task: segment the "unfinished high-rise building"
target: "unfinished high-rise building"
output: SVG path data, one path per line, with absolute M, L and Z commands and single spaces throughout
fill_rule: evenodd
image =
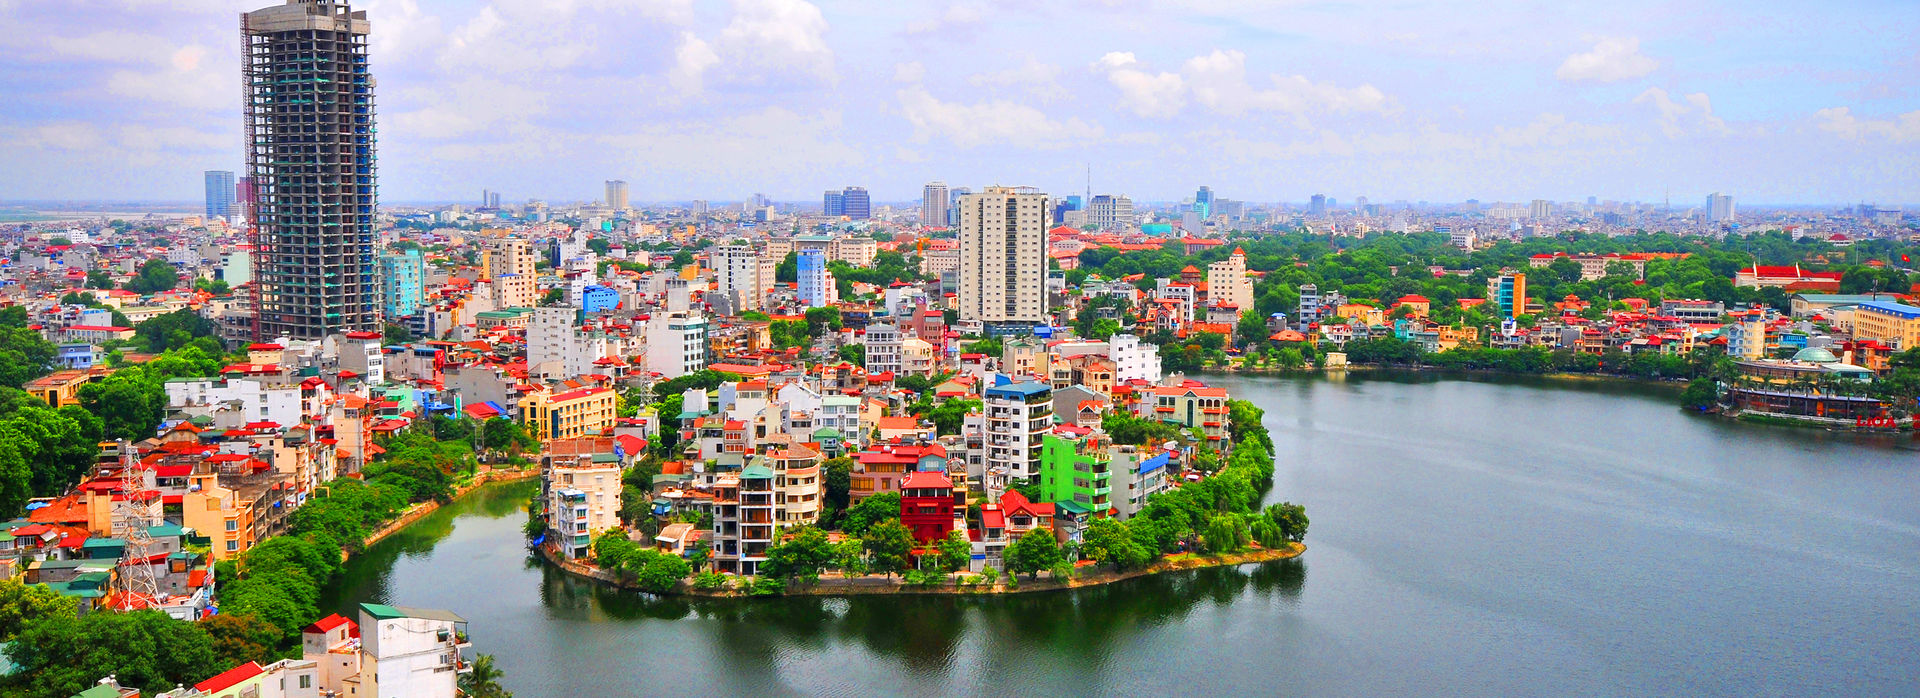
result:
M 242 14 L 247 172 L 254 184 L 250 206 L 255 215 L 250 233 L 255 263 L 254 290 L 258 337 L 318 338 L 336 332 L 381 329 L 381 293 L 377 269 L 375 119 L 374 81 L 368 66 L 368 22 L 365 11 L 353 11 L 347 2 L 331 0 L 287 0 L 285 4 Z

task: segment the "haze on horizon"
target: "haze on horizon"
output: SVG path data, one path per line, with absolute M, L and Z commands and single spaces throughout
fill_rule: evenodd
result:
M 1124 193 L 1143 201 L 1178 201 L 1204 183 L 1226 198 L 1300 202 L 1314 193 L 1375 200 L 1494 201 L 1616 199 L 1696 204 L 1707 192 L 1730 192 L 1744 205 L 1920 202 L 1920 33 L 1920 3 L 1874 2 L 1839 5 L 1628 0 L 1593 9 L 1512 2 L 1362 4 L 1209 0 L 1078 0 L 1055 2 L 832 3 L 796 0 L 361 0 L 372 21 L 383 201 L 476 201 L 482 188 L 503 192 L 506 201 L 594 199 L 604 179 L 627 179 L 635 201 L 736 200 L 758 191 L 782 201 L 817 201 L 821 189 L 865 185 L 877 201 L 915 200 L 927 180 L 962 186 L 1021 183 L 1059 194 L 1082 192 L 1090 165 L 1095 193 Z M 0 94 L 0 199 L 194 200 L 201 194 L 201 170 L 242 167 L 238 14 L 280 0 L 0 0 Z

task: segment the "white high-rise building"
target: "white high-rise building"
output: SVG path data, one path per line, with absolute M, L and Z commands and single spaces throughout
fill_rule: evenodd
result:
M 628 183 L 621 180 L 609 180 L 605 182 L 606 196 L 606 205 L 616 211 L 621 211 L 630 208 Z
M 1707 197 L 1706 210 L 1709 222 L 1718 223 L 1731 222 L 1735 215 L 1735 204 L 1732 196 L 1715 192 Z
M 946 227 L 948 219 L 948 212 L 951 206 L 950 193 L 948 186 L 943 181 L 935 181 L 924 186 L 923 193 L 923 200 L 921 209 L 920 220 L 922 227 Z
M 707 320 L 702 314 L 681 312 L 657 315 L 648 320 L 646 328 L 647 348 L 645 359 L 647 371 L 659 373 L 663 378 L 671 379 L 703 370 L 707 365 Z
M 1247 276 L 1246 257 L 1243 249 L 1237 247 L 1228 259 L 1208 264 L 1208 305 L 1231 305 L 1243 312 L 1252 308 L 1253 302 L 1253 284 Z
M 596 369 L 594 362 L 609 355 L 608 341 L 599 333 L 585 331 L 576 325 L 579 311 L 578 307 L 549 306 L 535 308 L 526 333 L 528 367 L 529 375 L 545 379 L 566 379 L 594 373 Z
M 1050 214 L 1049 196 L 1031 188 L 989 187 L 982 192 L 962 197 L 960 204 L 960 265 L 959 312 L 961 320 L 996 324 L 1036 324 L 1046 321 L 1047 224 Z
M 1031 482 L 1037 475 L 1040 466 L 1042 443 L 1045 434 L 1052 429 L 1052 389 L 1047 383 L 1022 382 L 988 387 L 983 394 L 983 409 L 986 425 L 985 485 L 995 499 L 1008 485 Z
M 717 291 L 723 296 L 737 294 L 736 310 L 759 310 L 763 307 L 765 293 L 768 287 L 761 285 L 761 260 L 751 246 L 721 246 L 713 249 L 709 260 L 716 273 L 718 284 Z
M 1547 200 L 1536 199 L 1531 202 L 1530 209 L 1530 217 L 1534 219 L 1544 219 L 1550 217 L 1552 213 L 1553 206 L 1551 202 Z
M 1138 224 L 1131 199 L 1125 196 L 1095 195 L 1087 206 L 1087 222 L 1105 230 L 1130 230 Z

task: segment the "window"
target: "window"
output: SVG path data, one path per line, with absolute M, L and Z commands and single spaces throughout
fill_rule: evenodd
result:
M 226 547 L 227 551 L 232 552 L 237 552 L 238 546 L 238 542 L 234 540 L 228 540 L 226 543 Z
M 225 522 L 226 530 L 230 532 L 237 531 L 237 520 L 230 519 Z

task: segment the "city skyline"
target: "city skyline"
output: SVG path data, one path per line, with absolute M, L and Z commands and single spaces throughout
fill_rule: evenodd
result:
M 872 8 L 789 0 L 623 3 L 570 0 L 504 5 L 458 0 L 367 0 L 376 75 L 381 82 L 382 201 L 471 201 L 481 189 L 503 192 L 505 202 L 591 200 L 609 178 L 630 181 L 632 201 L 736 200 L 758 190 L 779 201 L 815 202 L 823 189 L 865 185 L 875 201 L 908 202 L 931 180 L 961 187 L 1028 185 L 1063 195 L 1091 189 L 1144 202 L 1179 201 L 1204 183 L 1232 200 L 1294 202 L 1322 192 L 1339 201 L 1641 200 L 1697 203 L 1720 191 L 1746 205 L 1920 202 L 1920 42 L 1893 32 L 1860 32 L 1857 27 L 1913 25 L 1920 8 L 1897 4 L 1759 9 L 1714 3 L 1691 4 L 1655 28 L 1637 3 L 1577 14 L 1509 5 L 1469 14 L 1440 4 L 1364 13 L 1338 8 L 1135 2 L 999 7 L 975 2 Z M 241 170 L 239 50 L 231 38 L 236 15 L 263 2 L 108 3 L 111 9 L 0 2 L 0 13 L 13 27 L 0 85 L 19 98 L 0 108 L 0 188 L 11 199 L 195 200 L 205 170 Z

